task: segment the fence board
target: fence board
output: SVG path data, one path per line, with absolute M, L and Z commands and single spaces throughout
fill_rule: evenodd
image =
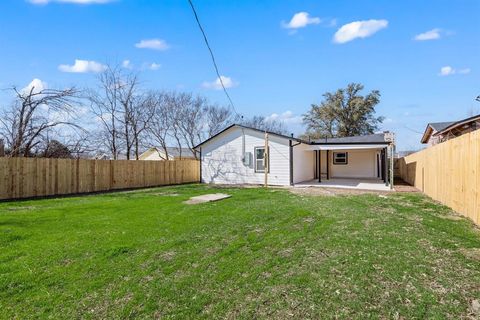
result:
M 85 160 L 33 158 L 8 158 L 2 157 L 0 161 L 0 200 L 71 194 L 156 186 L 196 182 L 200 182 L 199 171 L 199 161 L 195 160 L 155 161 L 99 160 Z
M 480 130 L 476 130 L 397 160 L 397 166 L 398 174 L 402 179 L 416 187 L 434 199 L 439 201 L 461 214 L 469 218 L 477 224 L 480 224 Z

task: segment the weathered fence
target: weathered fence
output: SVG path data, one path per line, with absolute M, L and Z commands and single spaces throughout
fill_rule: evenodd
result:
M 198 182 L 200 178 L 199 160 L 151 161 L 105 160 L 61 159 L 31 158 L 0 158 L 0 199 L 13 199 L 33 197 L 71 194 L 156 186 Z
M 413 185 L 434 199 L 450 207 L 459 213 L 472 219 L 476 224 L 480 224 L 480 130 L 476 130 L 405 157 L 399 160 L 398 167 L 399 174 L 403 180 Z

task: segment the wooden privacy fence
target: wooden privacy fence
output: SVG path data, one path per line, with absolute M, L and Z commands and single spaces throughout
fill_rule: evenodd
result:
M 0 158 L 0 199 L 14 199 L 32 197 L 72 194 L 124 189 L 199 182 L 200 178 L 200 165 L 198 160 L 152 161 L 105 160 L 61 159 L 33 158 Z
M 480 130 L 476 130 L 400 159 L 398 165 L 398 172 L 400 177 L 434 199 L 439 201 L 461 214 L 473 220 L 476 224 L 480 224 Z

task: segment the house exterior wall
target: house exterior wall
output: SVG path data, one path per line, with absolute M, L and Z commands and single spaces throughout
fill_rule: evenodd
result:
M 430 147 L 435 145 L 441 142 L 442 137 L 440 136 L 430 136 L 429 140 L 427 142 L 427 147 Z
M 331 178 L 377 178 L 377 161 L 376 156 L 379 151 L 374 149 L 370 149 L 366 150 L 337 150 L 329 152 L 330 174 Z M 348 164 L 333 164 L 333 152 L 348 152 Z
M 247 128 L 235 127 L 224 132 L 202 145 L 201 150 L 201 158 L 202 182 L 218 184 L 264 184 L 264 172 L 255 172 L 255 147 L 262 147 L 265 145 L 264 134 Z M 271 185 L 290 185 L 290 160 L 289 139 L 279 137 L 274 135 L 269 135 L 269 141 L 270 163 L 270 171 L 268 175 L 268 183 Z M 246 153 L 250 153 L 250 163 L 248 166 L 243 163 L 243 143 Z
M 314 179 L 314 169 L 315 163 L 314 152 L 308 149 L 308 145 L 304 144 L 299 144 L 301 145 L 296 145 L 293 149 L 293 182 L 296 183 L 310 180 Z
M 321 171 L 322 177 L 326 175 L 327 171 L 327 152 L 325 150 L 321 150 L 320 152 L 321 162 Z M 330 162 L 330 166 L 331 168 L 331 164 Z M 330 151 L 329 154 L 331 153 Z
M 139 157 L 140 160 L 152 160 L 156 161 L 165 160 L 166 158 L 164 153 L 160 151 L 158 151 L 152 150 L 154 151 L 149 151 L 148 154 L 144 154 Z M 173 157 L 169 157 L 170 160 L 173 160 Z

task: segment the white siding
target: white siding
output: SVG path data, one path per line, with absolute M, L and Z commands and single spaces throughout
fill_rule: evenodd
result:
M 296 145 L 293 149 L 293 171 L 294 183 L 306 181 L 314 179 L 315 158 L 315 154 L 312 150 L 308 150 L 308 145 L 304 144 L 299 144 L 301 145 Z
M 140 160 L 152 160 L 156 161 L 165 160 L 166 158 L 164 152 L 158 151 L 153 151 L 148 154 L 140 156 Z M 173 160 L 173 157 L 169 157 L 170 160 Z
M 255 172 L 254 167 L 254 147 L 261 147 L 265 145 L 263 133 L 248 129 L 243 129 L 239 127 L 233 127 L 204 144 L 201 148 L 202 156 L 201 162 L 202 170 L 202 182 L 220 184 L 264 184 L 264 173 Z M 268 182 L 272 185 L 289 185 L 289 139 L 284 138 L 273 135 L 269 135 L 270 162 L 270 171 L 268 175 Z M 245 147 L 245 152 L 251 153 L 250 166 L 244 166 L 242 159 L 242 150 L 243 140 Z
M 377 150 L 371 150 L 340 150 L 330 151 L 330 167 L 331 177 L 336 178 L 334 177 L 342 178 L 346 177 L 355 178 L 377 178 L 377 169 L 376 158 Z M 348 164 L 344 165 L 336 164 L 338 165 L 333 164 L 333 152 L 348 152 Z

